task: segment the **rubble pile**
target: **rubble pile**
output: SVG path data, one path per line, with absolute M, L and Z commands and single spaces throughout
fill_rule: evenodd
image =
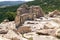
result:
M 28 7 L 28 5 L 23 5 L 17 9 L 17 13 L 16 17 L 14 21 L 10 21 L 7 19 L 4 20 L 0 25 L 0 40 L 60 40 L 60 15 L 59 17 L 60 12 L 56 10 L 48 14 L 47 13 L 47 17 L 42 10 L 43 9 L 38 6 L 32 6 Z

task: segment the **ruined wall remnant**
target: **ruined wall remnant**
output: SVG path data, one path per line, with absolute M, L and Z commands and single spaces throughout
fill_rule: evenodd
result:
M 23 21 L 30 20 L 34 20 L 34 18 L 44 17 L 42 16 L 44 16 L 44 12 L 43 12 L 41 7 L 39 6 L 33 6 L 27 7 L 29 6 L 25 4 L 23 5 L 17 9 L 17 14 L 15 19 L 16 27 L 22 26 L 21 25 L 25 22 Z

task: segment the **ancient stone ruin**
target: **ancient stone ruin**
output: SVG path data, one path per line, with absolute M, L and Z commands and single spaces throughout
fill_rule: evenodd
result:
M 43 12 L 41 7 L 39 6 L 33 6 L 27 7 L 29 6 L 25 4 L 21 6 L 17 9 L 17 14 L 15 19 L 16 27 L 17 27 L 21 26 L 24 22 L 24 21 L 29 20 L 34 20 L 34 18 L 44 17 L 42 16 L 44 16 L 44 12 Z

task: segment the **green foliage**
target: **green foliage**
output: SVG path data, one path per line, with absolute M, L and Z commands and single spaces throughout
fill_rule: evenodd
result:
M 4 20 L 6 17 L 5 18 L 5 13 L 3 12 L 4 13 L 0 12 L 0 22 Z
M 11 21 L 13 21 L 16 15 L 16 13 L 14 12 L 7 12 L 6 14 L 6 18 L 10 20 Z
M 13 21 L 15 19 L 16 13 L 17 12 L 5 12 L 7 13 L 3 12 L 0 12 L 0 22 L 1 22 L 5 19 L 10 19 L 8 20 Z
M 60 0 L 36 0 L 31 2 L 25 3 L 29 5 L 29 6 L 32 5 L 37 5 L 41 6 L 44 11 L 47 12 L 52 11 L 58 9 L 56 10 L 60 10 Z

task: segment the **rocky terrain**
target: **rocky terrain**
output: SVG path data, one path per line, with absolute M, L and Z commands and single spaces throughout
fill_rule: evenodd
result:
M 14 21 L 10 21 L 7 19 L 4 20 L 0 25 L 0 40 L 60 40 L 60 11 L 56 10 L 51 12 L 48 13 L 50 14 L 45 14 L 41 7 L 39 6 L 33 6 L 27 7 L 29 6 L 25 4 L 21 6 L 17 9 L 17 14 L 15 20 Z

